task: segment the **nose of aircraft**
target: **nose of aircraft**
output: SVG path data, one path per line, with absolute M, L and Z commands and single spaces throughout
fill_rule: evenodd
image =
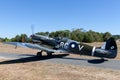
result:
M 31 37 L 29 38 L 32 38 L 36 35 L 33 34 L 29 36 Z

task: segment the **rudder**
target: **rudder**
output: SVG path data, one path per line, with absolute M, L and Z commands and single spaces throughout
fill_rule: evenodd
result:
M 108 57 L 111 58 L 115 58 L 117 55 L 117 45 L 115 39 L 112 37 L 108 39 L 101 47 L 101 49 L 104 49 L 110 52 L 112 54 Z

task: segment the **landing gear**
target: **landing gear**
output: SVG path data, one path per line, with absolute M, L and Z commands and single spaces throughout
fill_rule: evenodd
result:
M 37 56 L 40 57 L 42 56 L 42 50 L 41 52 L 37 52 Z
M 102 57 L 101 60 L 104 61 L 108 61 L 108 60 Z
M 103 61 L 105 61 L 105 59 L 103 58 L 100 59 Z
M 52 56 L 52 53 L 51 52 L 47 52 L 47 56 Z
M 39 51 L 41 52 L 37 52 L 37 56 L 40 57 L 42 57 L 42 52 L 44 51 Z M 52 56 L 52 53 L 50 52 L 46 52 L 47 54 L 47 56 Z
M 103 58 L 101 58 L 101 61 L 109 61 L 107 59 Z

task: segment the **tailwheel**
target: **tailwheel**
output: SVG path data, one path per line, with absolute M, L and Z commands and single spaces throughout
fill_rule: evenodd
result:
M 41 52 L 37 52 L 37 56 L 40 57 L 42 56 L 42 50 Z
M 104 61 L 106 60 L 102 57 L 101 60 Z
M 101 58 L 101 61 L 109 61 L 107 59 L 103 58 Z

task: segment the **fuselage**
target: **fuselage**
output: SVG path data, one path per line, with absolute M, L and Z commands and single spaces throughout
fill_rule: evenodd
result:
M 113 54 L 113 52 L 116 53 L 115 50 L 112 49 L 110 50 L 101 49 L 99 46 L 99 48 L 97 47 L 88 45 L 83 43 L 68 39 L 59 39 L 51 38 L 47 36 L 38 35 L 34 35 L 30 37 L 32 38 L 32 39 L 37 41 L 41 41 L 40 42 L 41 45 L 45 45 L 49 46 L 54 49 L 58 50 L 59 49 L 65 50 L 70 53 L 84 55 L 92 56 L 104 58 L 115 58 L 116 56 L 116 54 Z

